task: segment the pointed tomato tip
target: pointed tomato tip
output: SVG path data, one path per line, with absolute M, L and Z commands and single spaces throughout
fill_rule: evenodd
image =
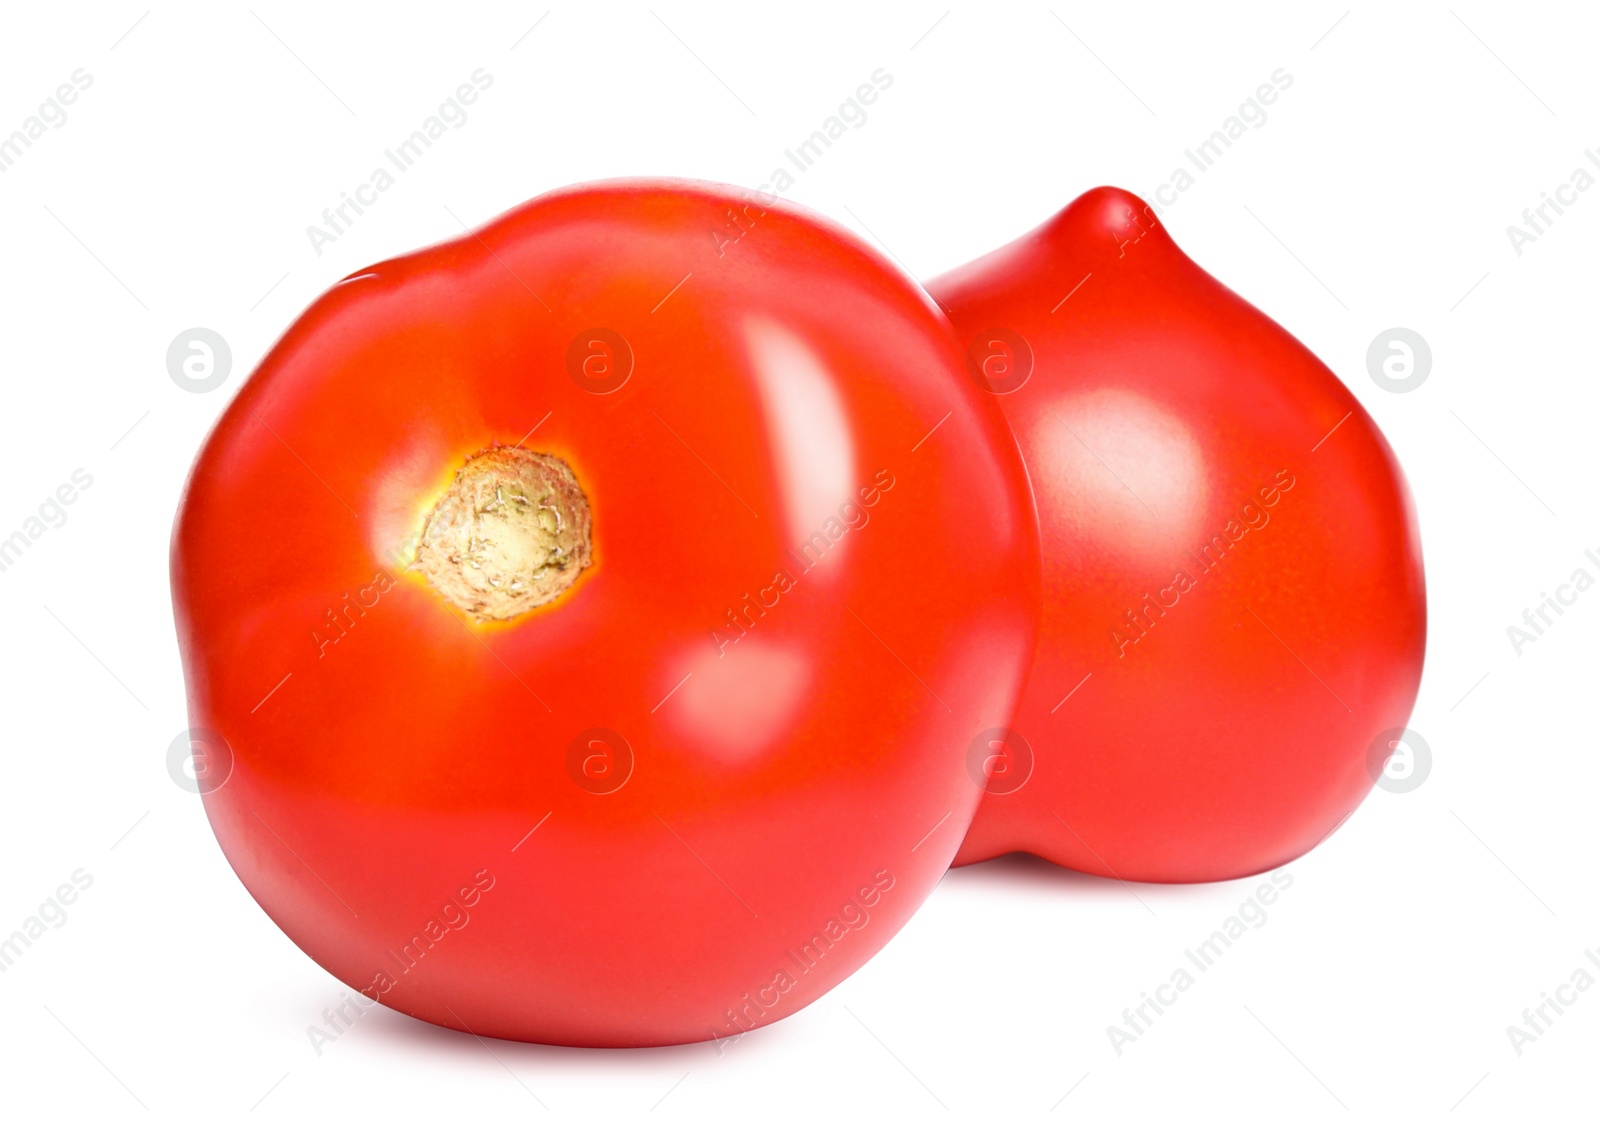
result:
M 1138 195 L 1115 186 L 1100 186 L 1085 192 L 1056 215 L 1049 224 L 1053 234 L 1075 238 L 1107 239 L 1112 245 L 1120 247 L 1153 234 L 1160 240 L 1170 242 L 1170 238 L 1152 206 Z

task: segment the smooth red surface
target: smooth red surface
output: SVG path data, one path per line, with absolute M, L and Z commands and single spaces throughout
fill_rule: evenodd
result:
M 623 181 L 547 194 L 462 239 L 362 271 L 329 291 L 291 328 L 230 405 L 196 462 L 174 533 L 173 582 L 193 725 L 217 730 L 233 748 L 232 774 L 204 803 L 223 850 L 251 894 L 298 945 L 347 984 L 415 1017 L 485 1035 L 575 1045 L 647 1045 L 726 1037 L 796 1012 L 855 970 L 899 929 L 946 869 L 980 797 L 965 762 L 974 733 L 1010 719 L 1034 647 L 1039 552 L 1026 481 L 999 408 L 971 382 L 950 327 L 916 286 L 852 236 L 795 210 L 698 183 Z M 596 563 L 561 600 L 505 625 L 474 624 L 394 559 L 468 454 L 517 441 L 570 463 L 593 505 Z M 590 393 L 568 370 L 573 340 L 594 327 L 619 333 L 634 354 L 629 380 L 609 394 Z M 607 735 L 621 735 L 635 761 L 625 783 L 611 792 Z M 790 554 L 817 533 L 834 540 L 808 570 Z M 771 603 L 778 570 L 794 582 Z M 327 612 L 349 622 L 334 643 Z
M 1044 603 L 1038 652 L 1014 727 L 1033 749 L 1033 771 L 992 786 L 957 858 L 963 864 L 1022 849 L 1080 871 L 1132 880 L 1205 882 L 1257 873 L 1302 855 L 1338 826 L 1374 785 L 1368 750 L 1380 733 L 1406 723 L 1418 689 L 1425 639 L 1425 597 L 1419 538 L 1407 486 L 1387 442 L 1356 399 L 1305 346 L 1190 261 L 1136 195 L 1099 187 L 1026 236 L 928 285 L 990 376 L 1004 379 L 1032 355 L 1029 379 L 999 399 L 1021 447 L 1037 496 L 1044 556 Z

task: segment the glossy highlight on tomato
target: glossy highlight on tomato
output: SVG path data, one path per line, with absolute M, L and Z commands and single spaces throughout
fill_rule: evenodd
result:
M 961 865 L 1021 849 L 1084 872 L 1130 880 L 1209 881 L 1255 874 L 1299 857 L 1337 828 L 1370 791 L 1411 711 L 1421 677 L 1427 614 L 1416 516 L 1400 466 L 1375 423 L 1334 374 L 1292 336 L 1189 260 L 1142 199 L 1114 188 L 1098 188 L 1018 240 L 929 284 L 968 348 L 973 377 L 999 399 L 1020 446 L 1037 498 L 1044 563 L 1040 642 L 1023 701 L 1008 733 L 1028 750 L 1022 757 L 997 738 L 990 789 L 957 859 Z
M 981 796 L 966 767 L 973 735 L 1010 721 L 1035 643 L 1040 559 L 1028 485 L 998 406 L 970 380 L 951 328 L 919 288 L 847 232 L 778 202 L 703 183 L 640 180 L 549 193 L 462 238 L 364 270 L 337 284 L 290 328 L 228 408 L 195 463 L 174 531 L 171 573 L 193 723 L 232 759 L 205 791 L 205 809 L 229 862 L 263 909 L 300 947 L 350 987 L 403 1013 L 480 1035 L 574 1045 L 631 1046 L 730 1038 L 798 1011 L 859 967 L 902 926 L 946 869 Z

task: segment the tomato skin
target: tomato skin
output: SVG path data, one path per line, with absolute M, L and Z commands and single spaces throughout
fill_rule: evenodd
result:
M 482 1035 L 571 1045 L 654 1046 L 732 1036 L 799 1010 L 858 968 L 899 929 L 946 869 L 981 796 L 965 760 L 974 733 L 1010 719 L 1037 631 L 1038 547 L 1027 482 L 999 409 L 966 378 L 959 344 L 924 292 L 853 237 L 802 212 L 723 188 L 681 181 L 616 181 L 547 194 L 466 237 L 369 269 L 335 286 L 293 325 L 230 405 L 196 461 L 173 534 L 172 581 L 193 722 L 228 743 L 232 769 L 204 803 L 222 849 L 253 897 L 300 947 L 349 986 L 413 1016 Z M 405 561 L 428 507 L 472 453 L 517 442 L 570 464 L 593 510 L 594 564 L 558 600 L 511 621 L 481 624 L 445 602 Z
M 1371 788 L 1389 749 L 1383 733 L 1406 724 L 1418 689 L 1425 645 L 1425 595 L 1419 536 L 1408 488 L 1387 442 L 1357 400 L 1305 346 L 1190 261 L 1136 195 L 1099 187 L 1026 236 L 929 284 L 978 363 L 987 362 L 1036 489 L 1044 562 L 1042 637 L 1014 727 L 1032 747 L 1035 768 L 1022 784 L 992 785 L 957 858 L 960 865 L 1020 849 L 1083 872 L 1140 881 L 1187 882 L 1237 878 L 1279 866 L 1313 848 L 1351 813 Z

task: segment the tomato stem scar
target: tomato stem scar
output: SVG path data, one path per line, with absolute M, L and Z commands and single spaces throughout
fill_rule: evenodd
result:
M 558 457 L 515 447 L 494 446 L 470 456 L 428 515 L 414 563 L 441 597 L 479 621 L 508 620 L 556 599 L 572 585 L 592 560 L 592 517 L 588 501 L 570 465 Z

